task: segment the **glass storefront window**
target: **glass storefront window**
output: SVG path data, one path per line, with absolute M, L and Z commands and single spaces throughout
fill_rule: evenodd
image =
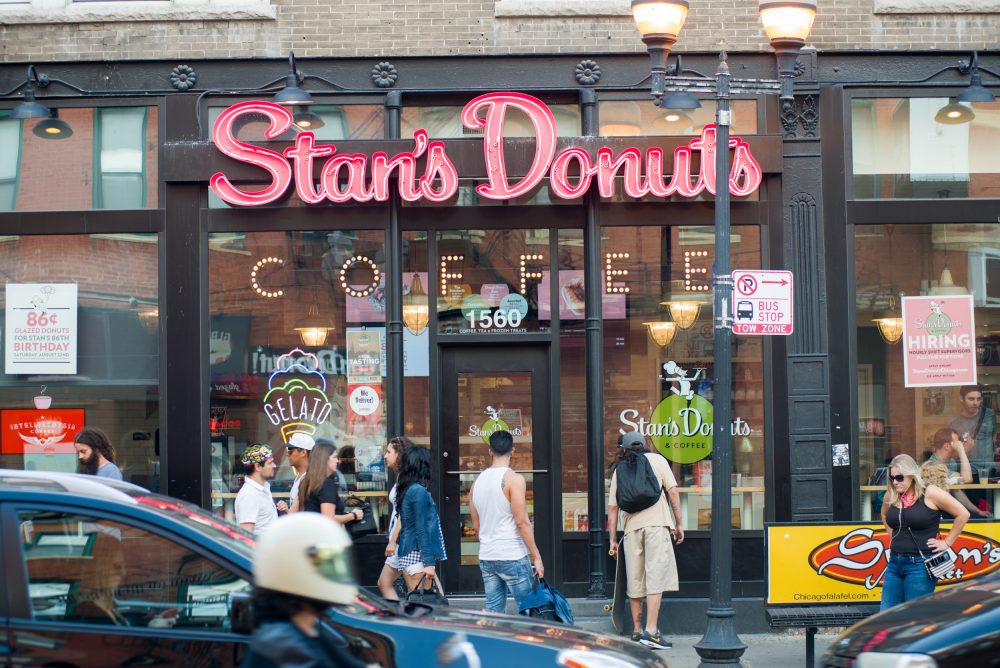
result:
M 584 311 L 584 239 L 582 230 L 558 230 L 558 263 L 560 346 L 559 374 L 561 444 L 559 450 L 562 461 L 562 531 L 567 532 L 584 532 L 589 530 L 588 497 L 586 353 Z
M 438 283 L 435 287 L 440 334 L 460 334 L 467 335 L 497 333 L 513 334 L 548 331 L 550 314 L 547 284 L 543 285 L 548 273 L 545 269 L 549 266 L 549 231 L 545 229 L 521 230 L 467 230 L 438 232 Z
M 108 436 L 124 479 L 156 491 L 160 487 L 158 245 L 156 234 L 87 235 L 0 236 L 0 266 L 3 272 L 3 373 L 0 377 L 0 418 L 2 433 L 0 468 L 63 472 L 75 472 L 78 466 L 72 438 L 85 426 L 101 428 Z
M 907 453 L 921 463 L 933 455 L 935 435 L 940 429 L 955 429 L 964 442 L 974 482 L 949 485 L 954 495 L 971 511 L 972 518 L 997 516 L 996 414 L 1000 382 L 1000 223 L 920 224 L 861 226 L 855 227 L 858 420 L 862 519 L 879 518 L 886 467 L 894 456 Z M 930 296 L 943 311 L 950 311 L 948 300 L 972 294 L 977 372 L 977 384 L 906 388 L 903 337 L 900 308 L 902 297 Z M 945 453 L 942 457 L 953 471 L 959 473 L 960 457 Z
M 681 495 L 682 522 L 686 529 L 703 530 L 711 527 L 711 487 L 713 476 L 721 473 L 712 469 L 713 336 L 711 294 L 711 270 L 714 254 L 714 235 L 711 227 L 604 227 L 601 253 L 605 260 L 603 291 L 606 453 L 608 467 L 618 459 L 617 436 L 634 428 L 647 435 L 647 441 L 670 461 Z M 723 473 L 732 477 L 733 488 L 731 521 L 734 528 L 760 529 L 764 519 L 764 406 L 762 337 L 733 337 L 733 377 L 732 470 Z M 733 267 L 751 269 L 760 267 L 760 239 L 757 227 L 734 226 L 731 249 Z M 610 485 L 610 471 L 606 473 L 606 485 Z
M 702 107 L 692 110 L 665 110 L 655 106 L 648 100 L 602 100 L 599 104 L 600 136 L 641 136 L 700 135 L 705 125 L 715 122 L 715 100 L 700 100 Z M 734 100 L 730 103 L 733 114 L 731 129 L 732 135 L 751 135 L 757 133 L 757 104 L 755 100 Z
M 0 211 L 41 211 L 107 209 L 141 209 L 158 207 L 158 107 L 59 108 L 58 120 L 65 122 L 72 132 L 67 136 L 53 139 L 37 126 L 50 119 L 30 119 L 23 121 L 7 118 L 0 111 Z
M 855 199 L 956 198 L 994 198 L 1000 193 L 1000 154 L 995 150 L 1000 138 L 997 122 L 1000 117 L 1000 101 L 962 105 L 944 97 L 928 98 L 860 98 L 851 100 L 853 188 Z M 958 109 L 957 121 L 947 118 L 950 109 Z
M 250 443 L 269 443 L 279 467 L 272 489 L 277 499 L 288 492 L 295 475 L 286 458 L 284 445 L 295 431 L 330 439 L 340 448 L 340 469 L 348 492 L 372 501 L 382 530 L 387 520 L 386 473 L 382 456 L 386 438 L 385 378 L 385 275 L 383 231 L 338 231 L 326 232 L 259 232 L 212 234 L 209 238 L 211 406 L 213 509 L 228 515 L 243 478 L 237 466 L 238 458 Z
M 401 116 L 401 137 L 406 138 L 412 137 L 413 132 L 419 129 L 426 129 L 431 139 L 453 138 L 469 136 L 482 136 L 482 129 L 472 130 L 464 127 L 461 121 L 462 106 L 427 106 L 425 107 L 404 107 Z M 559 136 L 578 136 L 581 132 L 581 116 L 579 107 L 575 105 L 557 105 L 548 105 L 554 116 Z M 535 133 L 534 128 L 526 114 L 512 107 L 506 115 L 503 133 L 506 138 L 521 137 L 533 137 Z
M 404 388 L 404 434 L 418 444 L 430 447 L 430 331 L 428 327 L 432 289 L 428 277 L 428 233 L 423 231 L 403 232 Z

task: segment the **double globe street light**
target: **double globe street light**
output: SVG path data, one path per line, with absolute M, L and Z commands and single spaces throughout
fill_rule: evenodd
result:
M 732 588 L 732 530 L 730 526 L 732 451 L 731 427 L 732 413 L 731 391 L 732 283 L 730 263 L 730 198 L 729 187 L 730 159 L 729 150 L 715 150 L 717 190 L 714 206 L 715 240 L 715 258 L 713 279 L 714 363 L 713 467 L 718 473 L 713 477 L 710 561 L 710 596 L 705 635 L 695 646 L 704 666 L 738 666 L 746 647 L 740 640 L 733 625 Z M 759 0 L 759 16 L 777 58 L 779 81 L 731 79 L 724 51 L 715 78 L 668 76 L 667 60 L 687 17 L 689 6 L 688 0 L 633 0 L 631 4 L 633 15 L 651 58 L 651 90 L 655 105 L 669 109 L 676 99 L 691 101 L 690 95 L 672 95 L 664 100 L 666 92 L 714 92 L 716 100 L 716 146 L 728 148 L 731 122 L 730 99 L 733 94 L 778 94 L 783 105 L 794 105 L 793 84 L 797 57 L 809 34 L 818 5 L 812 0 Z

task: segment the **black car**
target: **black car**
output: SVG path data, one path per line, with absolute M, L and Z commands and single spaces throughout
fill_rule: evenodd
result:
M 856 624 L 837 637 L 829 646 L 820 663 L 825 668 L 992 668 L 1000 667 L 1000 572 L 962 583 L 892 608 Z
M 253 535 L 195 506 L 124 483 L 84 476 L 0 470 L 0 568 L 5 586 L 0 589 L 0 666 L 106 667 L 111 666 L 239 666 L 249 638 L 243 631 L 251 571 Z M 467 666 L 572 666 L 578 668 L 666 668 L 666 664 L 648 649 L 615 638 L 538 620 L 420 605 L 400 608 L 361 591 L 350 608 L 331 608 L 328 632 L 351 647 L 360 658 L 389 667 Z

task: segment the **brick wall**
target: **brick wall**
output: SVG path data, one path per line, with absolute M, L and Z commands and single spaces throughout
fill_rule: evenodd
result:
M 291 49 L 301 56 L 377 56 L 575 52 L 631 52 L 643 49 L 630 16 L 495 16 L 494 3 L 484 0 L 413 0 L 375 3 L 274 0 L 276 19 L 65 23 L 0 25 L 0 61 L 117 60 L 121 59 L 182 58 L 279 57 Z M 1000 13 L 922 14 L 875 13 L 874 0 L 822 0 L 811 41 L 819 49 L 995 49 L 1000 31 Z M 763 50 L 768 47 L 757 16 L 756 3 L 749 0 L 703 0 L 694 4 L 676 50 L 713 51 L 724 41 L 730 50 Z

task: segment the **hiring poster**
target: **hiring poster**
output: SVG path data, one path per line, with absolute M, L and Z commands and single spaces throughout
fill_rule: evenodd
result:
M 9 375 L 39 374 L 54 375 L 75 375 L 77 371 L 77 284 L 25 284 L 7 283 L 6 288 L 5 352 L 5 373 Z
M 973 296 L 967 295 L 902 297 L 904 364 L 905 387 L 926 387 L 971 385 L 977 383 L 977 366 Z

